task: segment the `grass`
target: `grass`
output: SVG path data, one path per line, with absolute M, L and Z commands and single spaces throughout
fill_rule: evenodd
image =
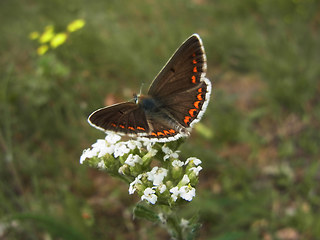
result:
M 14 0 L 0 2 L 0 52 L 0 110 L 1 114 L 0 137 L 1 160 L 0 164 L 0 205 L 1 227 L 0 238 L 9 239 L 72 239 L 144 239 L 167 239 L 165 231 L 142 221 L 131 219 L 131 208 L 138 199 L 128 195 L 126 185 L 103 173 L 78 165 L 81 151 L 103 135 L 85 123 L 87 116 L 106 102 L 128 100 L 142 86 L 145 93 L 149 83 L 181 42 L 195 31 L 203 38 L 208 60 L 208 76 L 213 83 L 213 96 L 201 124 L 213 134 L 205 135 L 194 129 L 191 139 L 182 146 L 182 156 L 198 156 L 203 162 L 203 170 L 196 198 L 186 210 L 186 215 L 198 210 L 203 226 L 198 239 L 290 239 L 316 239 L 320 234 L 319 164 L 320 120 L 319 95 L 320 87 L 319 2 L 312 0 L 303 1 L 247 0 L 212 1 L 206 0 L 182 1 L 96 1 L 91 4 L 81 1 L 21 1 Z M 87 26 L 71 35 L 66 43 L 42 56 L 36 54 L 37 43 L 27 38 L 31 31 L 41 31 L 50 23 L 63 32 L 68 23 L 77 18 L 84 18 Z

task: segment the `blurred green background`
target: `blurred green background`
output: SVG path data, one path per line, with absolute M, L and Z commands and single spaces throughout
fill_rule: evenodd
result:
M 128 188 L 124 183 L 96 170 L 79 165 L 81 151 L 105 135 L 86 123 L 87 116 L 94 110 L 107 104 L 131 99 L 133 93 L 138 93 L 142 84 L 145 93 L 152 80 L 178 46 L 195 31 L 202 37 L 208 60 L 208 76 L 213 84 L 213 94 L 205 116 L 181 149 L 182 160 L 192 155 L 200 158 L 203 164 L 197 196 L 184 210 L 188 215 L 198 211 L 202 226 L 199 239 L 233 240 L 242 239 L 284 240 L 320 239 L 320 173 L 319 169 L 320 117 L 320 2 L 315 0 L 215 0 L 109 1 L 54 0 L 50 1 L 32 0 L 1 0 L 0 5 L 0 147 L 1 151 L 0 182 L 0 239 L 169 239 L 165 230 L 144 221 L 132 219 L 132 208 L 139 198 L 128 194 Z M 53 25 L 56 32 L 64 31 L 70 22 L 79 18 L 85 20 L 86 26 L 70 35 L 64 44 L 41 55 L 37 54 L 38 42 L 29 38 L 29 34 L 34 31 L 42 32 L 46 26 Z

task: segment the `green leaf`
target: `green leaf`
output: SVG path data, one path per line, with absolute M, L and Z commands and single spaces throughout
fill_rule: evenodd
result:
M 160 222 L 160 219 L 157 213 L 151 210 L 150 207 L 142 203 L 140 203 L 136 205 L 136 206 L 133 210 L 134 217 L 135 217 L 148 220 L 155 223 Z

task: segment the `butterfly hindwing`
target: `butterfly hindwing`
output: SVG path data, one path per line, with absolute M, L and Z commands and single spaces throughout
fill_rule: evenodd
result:
M 208 104 L 210 98 L 211 86 L 209 79 L 203 79 L 203 82 L 201 82 L 194 87 L 183 92 L 178 93 L 168 96 L 162 100 L 162 105 L 165 110 L 169 112 L 171 116 L 173 116 L 176 121 L 184 127 L 189 129 L 192 125 L 200 120 Z
M 155 140 L 159 142 L 166 142 L 175 140 L 181 137 L 182 135 L 177 131 L 171 127 L 170 127 L 166 124 L 165 124 L 160 120 L 156 118 L 150 118 L 152 119 L 148 119 L 148 121 L 150 128 L 150 133 L 142 138 L 143 139 Z

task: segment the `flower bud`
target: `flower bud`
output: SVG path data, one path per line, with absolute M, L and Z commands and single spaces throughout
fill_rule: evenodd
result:
M 173 160 L 171 164 L 172 168 L 171 169 L 171 174 L 174 179 L 180 179 L 182 177 L 184 170 L 183 165 L 185 164 L 182 161 L 178 160 Z
M 118 173 L 122 175 L 130 175 L 130 169 L 129 165 L 125 164 L 123 165 L 118 169 Z
M 194 186 L 198 183 L 199 179 L 199 173 L 202 169 L 202 167 L 200 166 L 196 167 L 194 167 L 190 168 L 188 172 L 188 176 L 190 180 L 190 183 Z

